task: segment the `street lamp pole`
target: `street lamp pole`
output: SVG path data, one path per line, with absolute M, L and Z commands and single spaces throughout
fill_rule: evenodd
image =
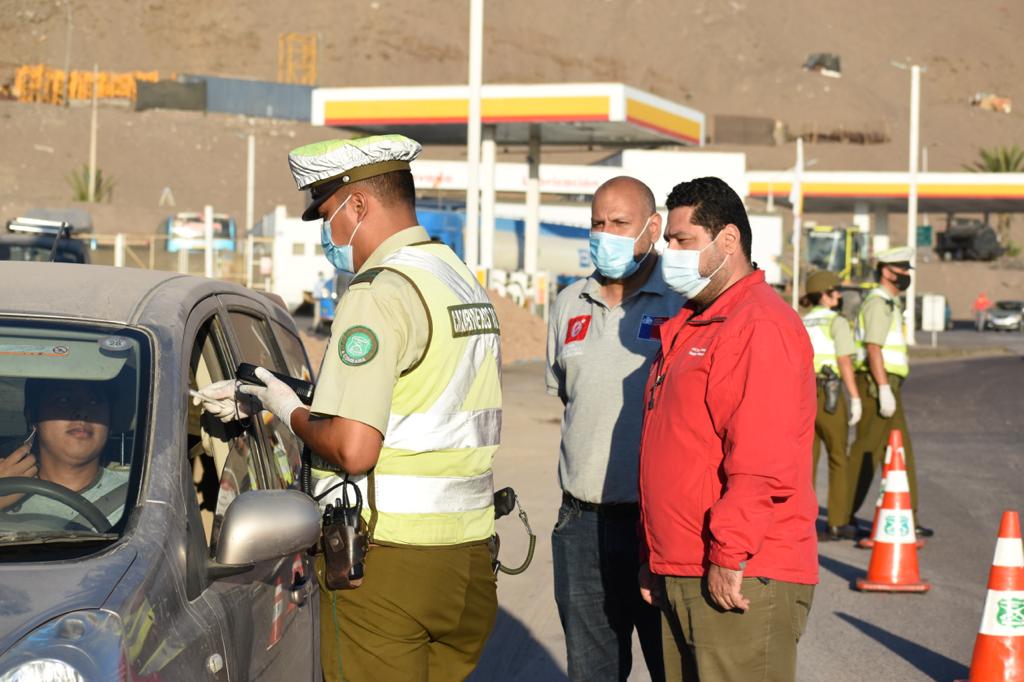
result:
M 479 237 L 481 129 L 482 54 L 483 32 L 483 0 L 470 0 L 469 67 L 469 103 L 467 135 L 467 171 L 466 220 L 464 230 L 464 260 L 471 269 L 475 269 L 479 261 Z
M 915 64 L 911 68 L 910 134 L 909 143 L 909 176 L 907 230 L 907 246 L 912 247 L 911 265 L 916 267 L 916 239 L 918 216 L 918 160 L 920 156 L 919 131 L 920 115 L 920 66 Z M 915 345 L 916 309 L 915 293 L 916 289 L 915 283 L 916 277 L 912 277 L 910 285 L 907 290 L 906 299 L 907 316 L 909 320 L 906 337 L 908 345 Z
M 792 305 L 795 310 L 799 308 L 800 270 L 801 245 L 802 237 L 802 222 L 803 200 L 802 179 L 804 167 L 804 154 L 802 137 L 798 137 L 796 150 L 797 158 L 794 170 L 794 177 L 791 195 L 791 200 L 793 208 L 793 231 L 792 236 L 793 240 L 792 291 Z

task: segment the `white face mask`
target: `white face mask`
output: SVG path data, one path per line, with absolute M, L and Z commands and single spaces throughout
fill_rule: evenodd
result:
M 700 254 L 717 240 L 717 235 L 714 240 L 701 249 L 665 249 L 661 258 L 661 266 L 663 279 L 669 288 L 690 300 L 705 289 L 711 279 L 724 265 L 728 257 L 724 258 L 721 264 L 711 273 L 707 276 L 701 276 L 699 267 L 700 261 Z

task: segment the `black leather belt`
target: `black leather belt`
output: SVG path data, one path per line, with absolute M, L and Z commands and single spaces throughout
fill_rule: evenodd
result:
M 613 516 L 639 516 L 639 505 L 636 503 L 610 503 L 602 504 L 583 501 L 571 496 L 568 492 L 563 492 L 563 503 L 567 505 L 582 511 L 594 512 L 600 515 Z

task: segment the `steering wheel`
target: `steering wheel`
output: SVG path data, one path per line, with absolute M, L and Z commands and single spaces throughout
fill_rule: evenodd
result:
M 92 525 L 99 532 L 106 532 L 110 530 L 111 525 L 104 514 L 96 505 L 80 494 L 56 483 L 29 477 L 1 477 L 0 482 L 0 496 L 5 496 L 9 494 L 24 493 L 36 494 L 59 502 L 75 511 Z

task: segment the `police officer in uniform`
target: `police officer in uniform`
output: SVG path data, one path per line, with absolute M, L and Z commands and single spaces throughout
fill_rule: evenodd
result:
M 850 449 L 851 525 L 866 496 L 875 472 L 881 465 L 891 429 L 901 430 L 913 509 L 917 520 L 918 500 L 915 463 L 911 440 L 903 408 L 901 388 L 909 373 L 908 352 L 900 293 L 909 288 L 914 251 L 912 247 L 900 247 L 878 253 L 876 266 L 879 285 L 868 293 L 858 311 L 855 330 L 857 349 L 856 384 L 863 401 L 863 417 L 858 425 L 856 439 Z M 925 537 L 931 536 L 933 531 L 918 524 L 917 535 Z
M 819 534 L 819 540 L 853 539 L 856 535 L 856 528 L 848 523 L 848 500 L 847 451 L 849 426 L 859 423 L 862 413 L 862 403 L 854 375 L 853 362 L 856 350 L 850 323 L 837 312 L 841 305 L 840 279 L 834 272 L 817 270 L 808 276 L 801 304 L 812 309 L 802 317 L 814 350 L 814 367 L 817 378 L 817 410 L 813 451 L 812 480 L 816 480 L 816 475 L 821 443 L 823 442 L 828 452 L 828 508 L 827 529 Z M 840 384 L 845 386 L 850 395 L 849 408 Z
M 464 263 L 445 244 L 433 242 L 416 220 L 414 183 L 408 166 L 421 150 L 419 143 L 398 134 L 314 143 L 290 152 L 289 163 L 297 185 L 312 195 L 303 220 L 322 219 L 322 246 L 332 266 L 356 274 L 338 307 L 311 409 L 301 406 L 294 392 L 267 372 L 259 372 L 267 387 L 242 387 L 291 427 L 319 458 L 321 469 L 313 469 L 314 492 L 326 491 L 347 472 L 362 488 L 370 544 L 361 585 L 355 589 L 328 591 L 321 576 L 321 647 L 325 680 L 462 680 L 474 669 L 497 614 L 496 585 L 488 542 L 495 531 L 491 463 L 498 445 L 501 422 L 499 322 L 486 294 Z

